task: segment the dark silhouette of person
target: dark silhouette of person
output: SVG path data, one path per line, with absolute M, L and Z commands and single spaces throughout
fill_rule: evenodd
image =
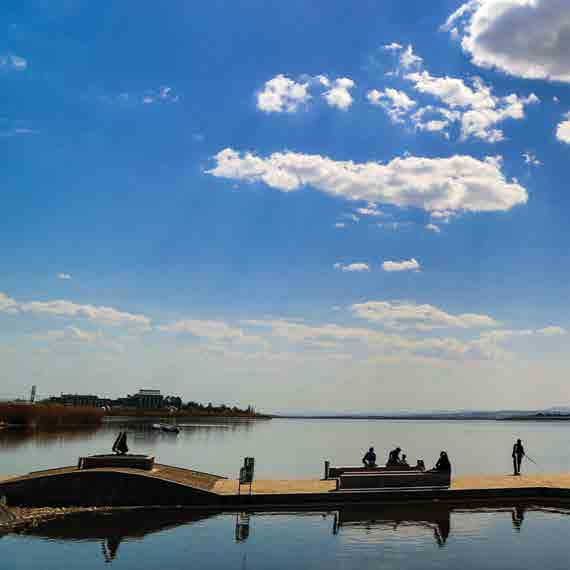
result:
M 520 439 L 518 439 L 513 446 L 512 454 L 514 473 L 515 477 L 516 476 L 520 475 L 520 470 L 522 458 L 525 454 L 524 448 Z
M 401 464 L 401 460 L 399 456 L 401 449 L 400 447 L 396 447 L 394 450 L 390 451 L 388 459 L 386 466 L 396 466 Z
M 513 528 L 518 532 L 520 532 L 521 528 L 524 518 L 525 508 L 521 506 L 515 506 L 512 511 L 512 520 Z
M 376 455 L 374 451 L 374 447 L 370 447 L 369 449 L 364 456 L 362 460 L 363 463 L 365 467 L 369 468 L 377 466 L 376 465 Z
M 102 543 L 102 549 L 105 563 L 111 563 L 116 559 L 118 549 L 121 543 L 122 537 L 118 536 L 109 536 L 104 539 Z
M 407 455 L 403 453 L 400 464 L 404 466 L 409 466 L 407 459 Z
M 440 456 L 437 462 L 436 461 L 435 470 L 438 471 L 451 471 L 451 465 L 447 454 L 445 451 L 441 451 Z
M 120 432 L 113 445 L 112 449 L 113 453 L 120 455 L 124 455 L 128 453 L 127 436 L 127 431 L 122 431 L 124 432 Z
M 440 520 L 437 520 L 434 529 L 434 536 L 439 547 L 444 547 L 450 533 L 450 517 L 448 512 L 446 517 L 442 516 Z

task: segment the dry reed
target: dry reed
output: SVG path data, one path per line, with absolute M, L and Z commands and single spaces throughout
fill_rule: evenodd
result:
M 69 406 L 58 404 L 4 403 L 0 403 L 0 423 L 5 423 L 9 425 L 29 428 L 52 429 L 71 427 L 93 426 L 101 423 L 104 415 L 104 410 L 97 408 L 87 407 Z

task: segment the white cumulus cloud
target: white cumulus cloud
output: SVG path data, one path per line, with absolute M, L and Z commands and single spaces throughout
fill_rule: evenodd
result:
M 558 140 L 567 144 L 570 144 L 570 112 L 564 115 L 565 119 L 564 121 L 560 122 L 557 126 L 556 132 L 556 136 Z
M 410 156 L 394 159 L 385 165 L 376 162 L 356 163 L 349 161 L 336 161 L 324 156 L 291 152 L 275 153 L 265 158 L 251 153 L 242 153 L 227 147 L 215 156 L 216 166 L 207 172 L 216 177 L 262 183 L 284 192 L 296 191 L 306 185 L 330 195 L 346 199 L 388 204 L 400 207 L 413 207 L 432 212 L 446 211 L 453 212 L 475 212 L 506 211 L 527 201 L 527 192 L 518 182 L 507 180 L 501 171 L 501 161 L 497 158 L 476 159 L 470 156 L 458 155 L 447 158 L 426 158 Z
M 257 93 L 257 108 L 262 111 L 269 113 L 275 113 L 286 112 L 291 113 L 296 112 L 299 108 L 308 103 L 312 96 L 308 93 L 309 82 L 299 83 L 281 74 L 280 74 L 266 82 L 263 90 Z
M 419 263 L 414 257 L 409 260 L 397 261 L 393 261 L 387 260 L 382 263 L 382 269 L 387 272 L 394 272 L 415 271 L 419 271 L 421 268 Z
M 353 99 L 350 90 L 355 87 L 355 82 L 349 78 L 344 77 L 331 81 L 327 76 L 320 76 L 319 78 L 322 85 L 328 88 L 323 95 L 328 105 L 342 110 L 346 110 L 353 104 Z
M 62 272 L 58 273 L 57 272 L 56 278 L 62 280 L 68 280 L 72 279 L 72 275 L 68 273 Z
M 449 17 L 443 28 L 460 37 L 463 50 L 470 55 L 474 64 L 486 68 L 495 68 L 514 76 L 532 79 L 545 79 L 555 81 L 570 82 L 570 35 L 568 31 L 570 27 L 570 3 L 566 0 L 473 0 L 463 5 Z
M 383 108 L 394 123 L 402 122 L 402 119 L 417 103 L 404 92 L 389 87 L 381 91 L 374 89 L 368 92 L 366 96 L 369 102 L 373 105 L 379 106 Z
M 526 97 L 521 97 L 515 94 L 499 97 L 494 95 L 491 88 L 478 79 L 473 80 L 471 87 L 463 79 L 450 77 L 439 77 L 433 76 L 427 71 L 406 74 L 406 78 L 414 84 L 414 88 L 420 93 L 430 95 L 438 99 L 447 107 L 437 109 L 438 112 L 444 115 L 445 119 L 438 122 L 425 123 L 421 122 L 423 112 L 436 110 L 431 106 L 418 112 L 413 117 L 418 127 L 424 130 L 443 130 L 451 121 L 460 120 L 462 138 L 466 139 L 472 136 L 491 143 L 497 142 L 504 139 L 504 133 L 495 126 L 508 119 L 519 120 L 525 118 L 525 106 L 539 102 L 538 96 L 532 94 Z

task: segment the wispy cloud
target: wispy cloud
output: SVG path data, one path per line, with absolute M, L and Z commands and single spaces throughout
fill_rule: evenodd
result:
M 4 54 L 0 56 L 0 71 L 23 71 L 27 69 L 28 63 L 26 59 L 20 56 L 13 54 Z
M 221 320 L 212 320 L 184 319 L 157 326 L 156 330 L 160 332 L 175 334 L 187 334 L 213 342 L 217 344 L 231 344 L 251 347 L 266 348 L 266 344 L 265 340 L 256 335 L 249 334 L 239 327 L 233 326 Z
M 141 92 L 124 92 L 113 95 L 103 95 L 99 98 L 102 102 L 110 104 L 117 104 L 127 106 L 143 105 L 166 104 L 170 104 L 177 103 L 181 97 L 172 86 L 162 86 L 158 88 L 154 88 Z
M 499 323 L 489 315 L 467 313 L 454 315 L 432 305 L 426 304 L 419 305 L 411 302 L 369 301 L 363 303 L 353 304 L 351 308 L 355 316 L 371 322 L 381 324 L 389 328 L 414 329 L 427 331 L 439 328 L 458 328 L 462 329 L 473 328 L 498 327 Z
M 432 223 L 430 223 L 425 225 L 425 228 L 430 231 L 436 233 L 441 233 L 441 231 L 440 227 Z
M 145 315 L 126 312 L 110 307 L 87 304 L 79 304 L 66 300 L 39 301 L 19 302 L 0 292 L 0 311 L 16 314 L 28 314 L 39 317 L 57 317 L 70 319 L 79 318 L 106 325 L 125 325 L 146 328 L 150 327 L 151 319 Z
M 414 257 L 409 260 L 397 261 L 393 261 L 387 260 L 382 263 L 382 269 L 387 272 L 393 272 L 416 271 L 420 271 L 421 268 L 419 263 Z
M 366 272 L 370 271 L 369 264 L 364 262 L 355 262 L 347 264 L 338 262 L 333 265 L 334 269 L 344 272 Z
M 532 153 L 528 151 L 522 154 L 525 164 L 529 165 L 530 166 L 540 166 L 542 165 L 542 161 L 541 161 Z
M 68 280 L 72 279 L 72 275 L 70 273 L 60 272 L 61 273 L 57 273 L 56 278 L 62 280 Z

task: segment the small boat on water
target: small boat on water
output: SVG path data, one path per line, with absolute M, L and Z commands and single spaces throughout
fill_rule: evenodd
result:
M 164 432 L 175 433 L 179 433 L 180 431 L 179 427 L 173 424 L 155 423 L 156 424 L 152 424 L 152 429 L 159 430 Z

